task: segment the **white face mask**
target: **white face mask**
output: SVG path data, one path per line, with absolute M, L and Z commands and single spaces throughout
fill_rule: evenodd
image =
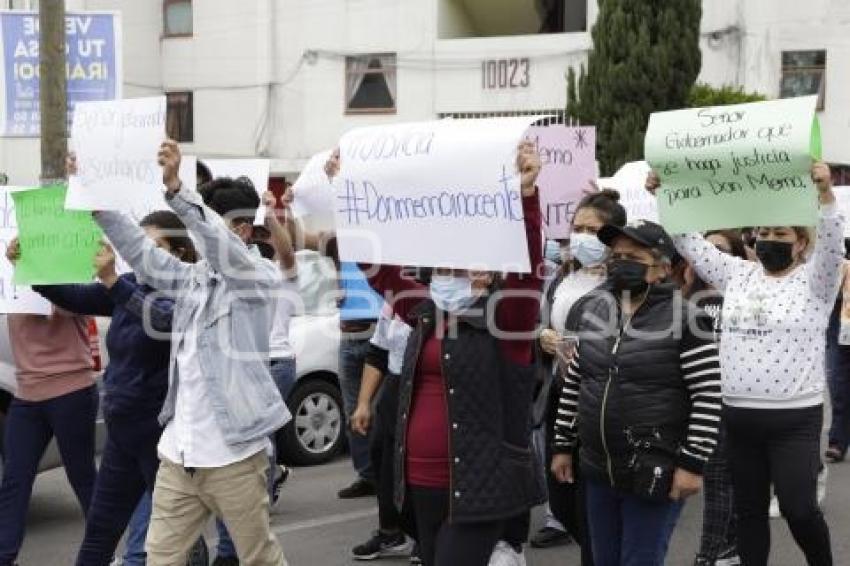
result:
M 580 263 L 584 267 L 591 267 L 600 265 L 607 259 L 609 252 L 609 248 L 599 240 L 597 236 L 590 234 L 578 233 L 580 234 L 572 234 L 570 238 L 570 251 L 571 257 Z
M 431 297 L 434 301 L 438 308 L 450 313 L 455 313 L 464 310 L 472 305 L 476 298 L 472 290 L 472 284 L 469 278 L 465 276 L 441 275 L 434 274 L 431 279 L 430 288 Z

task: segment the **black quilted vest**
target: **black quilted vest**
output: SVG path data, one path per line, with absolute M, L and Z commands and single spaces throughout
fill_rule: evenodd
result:
M 581 378 L 578 415 L 578 428 L 582 472 L 589 477 L 626 490 L 633 484 L 630 463 L 635 453 L 635 444 L 650 438 L 663 440 L 664 445 L 677 452 L 686 438 L 690 404 L 680 365 L 680 338 L 682 330 L 698 313 L 687 301 L 674 298 L 674 287 L 666 285 L 651 287 L 645 302 L 628 322 L 626 331 L 621 333 L 624 324 L 619 306 L 611 293 L 603 287 L 583 298 L 573 307 L 566 326 L 580 332 L 579 359 Z M 606 329 L 610 331 L 588 336 L 587 331 Z
M 487 329 L 484 299 L 467 313 L 457 316 L 457 333 L 447 332 L 442 341 L 441 361 L 448 405 L 450 477 L 450 522 L 474 522 L 498 520 L 513 517 L 544 501 L 544 495 L 538 478 L 539 468 L 531 450 L 531 410 L 535 380 L 534 366 L 518 366 L 503 357 L 498 342 Z M 422 346 L 435 330 L 437 311 L 433 302 L 428 299 L 412 313 L 414 329 L 408 341 L 400 383 L 395 460 L 395 500 L 399 509 L 403 505 L 406 491 L 404 450 L 414 382 Z

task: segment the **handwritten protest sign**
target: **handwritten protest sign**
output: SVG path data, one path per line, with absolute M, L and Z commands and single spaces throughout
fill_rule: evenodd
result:
M 60 185 L 13 192 L 22 258 L 17 262 L 14 281 L 20 284 L 52 284 L 89 282 L 93 280 L 94 272 L 93 260 L 101 245 L 103 234 L 89 213 L 64 209 L 67 187 Z
M 15 313 L 36 314 L 46 315 L 52 313 L 52 305 L 45 299 L 26 286 L 16 285 L 14 281 L 15 268 L 5 257 L 6 249 L 11 240 L 16 237 L 18 233 L 14 202 L 11 193 L 22 188 L 4 186 L 0 188 L 0 313 L 5 314 Z
M 645 140 L 646 159 L 661 177 L 662 185 L 657 194 L 661 222 L 670 233 L 761 225 L 815 225 L 817 216 L 816 192 L 810 177 L 811 160 L 821 157 L 820 131 L 815 113 L 816 97 L 804 97 L 765 102 L 658 113 L 652 115 Z
M 201 159 L 209 168 L 213 178 L 224 177 L 238 178 L 243 176 L 250 179 L 260 197 L 268 188 L 270 165 L 269 159 Z M 260 206 L 254 221 L 254 225 L 262 225 L 265 218 L 265 208 Z
M 628 220 L 645 220 L 658 223 L 658 207 L 657 200 L 645 188 L 647 177 L 651 170 L 649 164 L 644 161 L 627 162 L 611 177 L 598 179 L 597 184 L 602 189 L 614 189 L 620 194 L 620 204 L 626 209 Z
M 85 102 L 77 105 L 72 130 L 72 143 L 77 155 L 78 173 L 69 180 L 66 207 L 75 210 L 117 210 L 128 213 L 163 208 L 162 173 L 157 161 L 158 150 L 165 137 L 165 119 L 166 105 L 164 96 L 107 102 Z
M 120 99 L 122 83 L 121 23 L 120 13 L 102 12 L 68 12 L 65 18 L 66 39 L 68 118 L 70 124 L 76 102 Z M 0 134 L 8 136 L 39 136 L 40 122 L 39 67 L 39 20 L 37 12 L 5 11 L 0 13 L 0 66 L 4 71 L 4 88 L 0 89 Z
M 331 153 L 331 149 L 313 155 L 293 185 L 292 190 L 293 194 L 292 211 L 295 217 L 301 219 L 308 228 L 313 231 L 331 230 L 335 228 L 334 215 L 334 188 L 323 169 Z
M 520 177 L 516 169 L 516 148 L 534 117 L 469 120 L 448 120 L 360 128 L 347 133 L 340 142 L 341 170 L 335 181 L 336 220 L 341 260 L 375 263 L 528 272 L 530 268 L 520 192 Z
M 545 232 L 548 238 L 560 239 L 568 238 L 576 207 L 587 191 L 593 190 L 591 183 L 597 176 L 595 156 L 596 135 L 594 127 L 566 127 L 558 124 L 547 126 L 534 126 L 528 129 L 527 138 L 534 143 L 541 159 L 542 169 L 537 181 L 539 189 Z

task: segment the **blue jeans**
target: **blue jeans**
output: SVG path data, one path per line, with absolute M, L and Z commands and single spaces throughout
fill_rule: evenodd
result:
M 596 566 L 663 566 L 672 534 L 683 507 L 683 502 L 653 502 L 616 490 L 601 482 L 588 480 L 586 484 L 588 519 L 593 558 Z
M 829 445 L 834 446 L 843 451 L 847 450 L 850 439 L 850 347 L 828 343 L 826 350 L 828 384 L 830 394 L 832 413 L 832 418 L 829 433 Z
M 285 402 L 294 386 L 296 377 L 296 362 L 294 358 L 286 359 L 272 359 L 270 365 L 270 372 Z M 223 521 L 216 519 L 216 527 L 219 537 L 217 548 L 217 556 L 222 558 L 237 557 L 235 545 L 232 540 Z M 277 459 L 277 442 L 274 434 L 271 439 L 274 454 L 270 457 L 269 478 L 269 493 L 271 498 L 274 484 Z
M 369 339 L 352 339 L 342 335 L 339 354 L 340 383 L 345 413 L 348 418 L 356 409 L 366 356 L 369 349 Z M 373 477 L 373 472 L 369 455 L 369 437 L 353 433 L 347 423 L 345 428 L 348 439 L 350 452 L 354 468 L 360 478 L 371 481 Z
M 152 497 L 150 492 L 146 492 L 139 502 L 131 518 L 127 531 L 126 546 L 123 561 L 123 566 L 145 566 L 146 562 L 145 543 L 151 511 Z
M 96 476 L 95 459 L 95 424 L 99 399 L 97 387 L 93 386 L 38 403 L 15 399 L 11 402 L 5 422 L 4 438 L 5 460 L 4 475 L 0 489 L 0 565 L 9 566 L 14 563 L 23 541 L 28 508 L 39 463 L 52 437 L 56 437 L 66 474 L 84 513 L 88 512 Z
M 157 446 L 162 430 L 154 414 L 135 418 L 108 418 L 106 423 L 108 436 L 97 477 L 86 522 L 85 534 L 75 563 L 79 566 L 107 564 L 114 555 L 120 539 L 145 492 L 153 490 L 159 464 Z

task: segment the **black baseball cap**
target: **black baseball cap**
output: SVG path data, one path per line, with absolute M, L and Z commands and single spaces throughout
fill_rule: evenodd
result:
M 669 258 L 674 265 L 681 259 L 669 235 L 660 225 L 649 221 L 641 220 L 635 220 L 622 227 L 609 224 L 602 227 L 598 234 L 598 239 L 611 248 L 615 239 L 622 236 L 627 238 L 643 246 L 657 251 Z

